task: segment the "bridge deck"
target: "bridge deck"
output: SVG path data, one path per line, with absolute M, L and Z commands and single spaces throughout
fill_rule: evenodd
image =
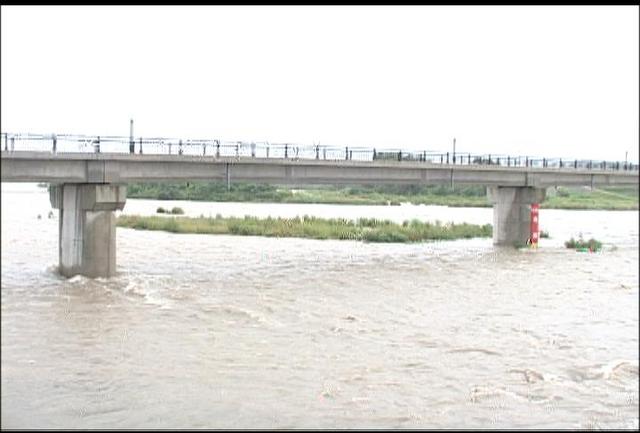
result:
M 8 182 L 92 183 L 117 183 L 169 181 L 246 181 L 266 183 L 303 185 L 318 184 L 471 184 L 544 187 L 560 185 L 604 186 L 609 185 L 638 185 L 639 173 L 635 171 L 575 168 L 571 166 L 560 168 L 546 168 L 517 166 L 444 164 L 422 161 L 377 160 L 373 161 L 269 158 L 245 156 L 235 157 L 196 156 L 192 155 L 150 155 L 106 153 L 59 153 L 23 151 L 1 152 L 1 181 Z

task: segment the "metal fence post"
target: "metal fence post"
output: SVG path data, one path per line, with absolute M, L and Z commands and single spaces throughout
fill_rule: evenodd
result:
M 53 153 L 56 153 L 57 151 L 57 137 L 55 134 L 52 136 L 53 142 Z
M 142 146 L 143 142 L 142 137 L 140 137 L 139 142 L 140 147 L 139 154 L 143 154 L 143 144 Z

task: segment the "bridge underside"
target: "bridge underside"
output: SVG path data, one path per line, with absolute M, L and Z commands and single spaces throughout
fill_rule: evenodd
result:
M 462 184 L 480 184 L 489 186 L 488 194 L 494 208 L 493 241 L 497 246 L 525 243 L 530 234 L 530 204 L 543 202 L 546 187 L 562 185 L 583 185 L 592 186 L 639 185 L 638 171 L 614 170 L 612 165 L 596 170 L 565 166 L 561 169 L 486 165 L 434 164 L 429 162 L 377 160 L 369 161 L 232 157 L 78 153 L 51 153 L 34 151 L 0 152 L 2 182 L 47 182 L 53 184 L 50 199 L 53 207 L 60 210 L 59 227 L 59 253 L 60 273 L 66 276 L 80 274 L 91 277 L 109 277 L 116 273 L 116 230 L 114 210 L 123 209 L 126 199 L 126 183 L 133 182 L 225 181 L 229 183 L 239 181 L 295 185 L 334 184 L 348 185 L 371 184 L 457 185 Z
M 114 211 L 123 209 L 126 201 L 126 186 L 107 184 L 61 184 L 51 186 L 50 200 L 53 207 L 59 209 L 59 272 L 63 275 L 69 277 L 79 274 L 90 277 L 110 277 L 116 274 L 116 227 Z M 544 201 L 545 189 L 529 187 L 488 187 L 488 194 L 494 208 L 493 229 L 493 244 L 498 245 L 524 244 L 530 235 L 530 204 Z

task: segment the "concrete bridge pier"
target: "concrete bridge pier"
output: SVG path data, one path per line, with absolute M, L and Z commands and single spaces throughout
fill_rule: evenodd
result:
M 539 203 L 543 201 L 545 197 L 546 189 L 542 188 L 528 187 L 508 187 L 497 186 L 497 187 L 487 187 L 488 196 L 493 205 L 493 241 L 494 245 L 507 245 L 524 244 L 530 236 L 530 205 L 534 203 Z
M 89 277 L 109 277 L 114 275 L 116 270 L 116 230 L 114 210 L 122 210 L 126 200 L 126 185 L 98 184 L 61 184 L 51 186 L 50 199 L 53 208 L 59 209 L 59 270 L 62 275 L 69 277 L 79 274 Z

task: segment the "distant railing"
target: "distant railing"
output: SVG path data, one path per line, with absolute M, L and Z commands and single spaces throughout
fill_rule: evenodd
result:
M 246 157 L 295 160 L 304 159 L 326 160 L 335 161 L 342 160 L 365 161 L 407 161 L 450 165 L 549 168 L 568 170 L 586 169 L 608 171 L 640 171 L 640 165 L 624 161 L 612 161 L 560 158 L 551 158 L 497 154 L 481 154 L 465 152 L 408 151 L 399 149 L 382 149 L 346 146 L 342 147 L 283 143 L 228 141 L 215 139 L 137 138 L 118 136 L 95 136 L 60 134 L 24 134 L 0 133 L 0 144 L 2 152 L 33 151 L 56 153 L 84 152 L 89 153 L 127 154 L 182 155 L 209 157 Z

